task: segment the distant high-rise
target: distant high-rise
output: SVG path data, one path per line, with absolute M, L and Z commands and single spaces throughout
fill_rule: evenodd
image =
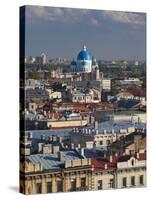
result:
M 46 54 L 42 53 L 41 56 L 41 58 L 42 64 L 46 64 L 47 63 L 47 59 Z
M 36 57 L 30 56 L 29 57 L 27 60 L 27 63 L 32 64 L 34 63 L 36 59 L 34 58 Z
M 45 53 L 43 53 L 39 56 L 36 56 L 35 61 L 37 64 L 43 64 L 43 65 L 47 63 L 47 57 Z

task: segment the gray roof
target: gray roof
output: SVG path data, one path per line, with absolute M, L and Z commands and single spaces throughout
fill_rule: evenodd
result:
M 43 130 L 39 130 L 25 131 L 25 135 L 28 135 L 29 131 L 30 132 L 32 133 L 32 137 L 35 138 L 41 138 L 42 135 L 47 136 L 49 136 L 56 135 L 56 136 L 64 138 L 64 139 L 69 137 L 69 132 L 73 129 L 71 128 L 64 129 L 66 128 L 62 129 L 53 129 Z
M 81 159 L 82 158 L 76 151 L 72 150 L 70 151 L 62 151 L 63 155 L 64 155 L 64 161 L 59 160 L 58 154 L 51 154 L 53 153 L 45 154 L 37 154 L 26 156 L 26 159 L 33 163 L 33 164 L 40 163 L 42 164 L 44 170 L 53 169 L 57 169 L 61 168 L 61 165 L 65 163 L 63 162 L 65 161 Z
M 129 128 L 146 129 L 146 124 L 141 122 L 133 123 L 132 122 L 128 120 L 124 120 L 114 121 L 109 120 L 109 121 L 102 122 L 98 124 L 98 132 L 101 134 L 103 134 L 105 130 L 107 132 L 105 133 L 109 133 L 111 134 L 113 129 L 114 133 L 119 133 L 121 129 L 125 129 L 127 130 Z M 84 131 L 82 132 L 86 133 L 85 129 L 92 129 L 91 134 L 95 134 L 96 129 L 95 128 L 93 125 L 89 125 L 89 126 L 82 128 L 79 129 L 79 133 L 80 132 Z

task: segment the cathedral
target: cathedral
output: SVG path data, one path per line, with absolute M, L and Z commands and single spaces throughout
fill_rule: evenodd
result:
M 84 44 L 82 49 L 77 56 L 77 61 L 73 60 L 71 63 L 71 71 L 75 73 L 92 73 L 90 72 L 95 71 L 96 68 L 99 68 L 96 60 L 93 56 L 92 58 L 91 56 L 87 50 L 86 46 Z
M 80 76 L 81 80 L 96 80 L 100 81 L 102 79 L 103 75 L 99 70 L 99 67 L 97 62 L 95 58 L 89 54 L 85 45 L 83 45 L 82 50 L 78 53 L 77 58 L 77 60 L 73 60 L 70 65 L 70 67 L 71 73 L 76 74 L 79 76 Z

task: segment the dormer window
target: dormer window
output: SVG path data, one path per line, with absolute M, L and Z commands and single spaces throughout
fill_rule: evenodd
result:
M 131 162 L 132 166 L 134 166 L 134 160 L 133 158 Z

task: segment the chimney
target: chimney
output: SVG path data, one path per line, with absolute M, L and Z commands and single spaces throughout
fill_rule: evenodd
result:
M 114 134 L 114 129 L 111 130 L 112 134 Z
M 93 124 L 94 124 L 95 120 L 94 116 L 89 117 L 91 118 L 90 121 L 91 119 L 90 123 Z
M 90 128 L 88 133 L 91 134 L 91 130 Z
M 52 137 L 52 141 L 55 142 L 57 141 L 57 137 L 53 135 Z
M 96 134 L 97 136 L 99 132 L 97 128 L 96 130 Z
M 76 129 L 76 133 L 79 133 L 79 129 L 77 127 Z
M 33 137 L 33 135 L 31 131 L 28 133 L 28 139 L 32 139 Z
M 40 153 L 42 151 L 43 147 L 43 143 L 38 143 L 38 153 Z
M 59 153 L 58 151 L 58 157 L 60 161 L 64 161 L 64 153 L 60 151 Z
M 106 152 L 105 154 L 104 152 L 104 158 L 108 157 L 107 156 Z
M 85 129 L 85 133 L 88 134 L 88 129 Z
M 62 143 L 62 137 L 59 137 L 59 143 Z
M 74 145 L 75 144 L 71 143 L 71 149 L 74 149 Z
M 43 145 L 43 149 L 42 150 L 43 154 L 53 153 L 52 152 L 52 144 L 47 144 L 49 145 Z
M 137 151 L 136 155 L 136 158 L 139 159 L 139 153 Z
M 112 162 L 113 162 L 113 156 L 111 154 L 109 157 L 109 161 Z
M 98 129 L 98 121 L 95 121 L 95 129 Z
M 53 154 L 60 152 L 59 151 L 59 146 L 53 146 L 52 149 Z
M 41 135 L 41 140 L 45 140 L 45 136 L 43 135 Z
M 94 143 L 93 146 L 93 152 L 96 153 L 96 143 Z
M 52 136 L 48 136 L 47 139 L 50 143 L 52 140 Z
M 84 148 L 81 148 L 81 156 L 85 157 L 84 156 Z

